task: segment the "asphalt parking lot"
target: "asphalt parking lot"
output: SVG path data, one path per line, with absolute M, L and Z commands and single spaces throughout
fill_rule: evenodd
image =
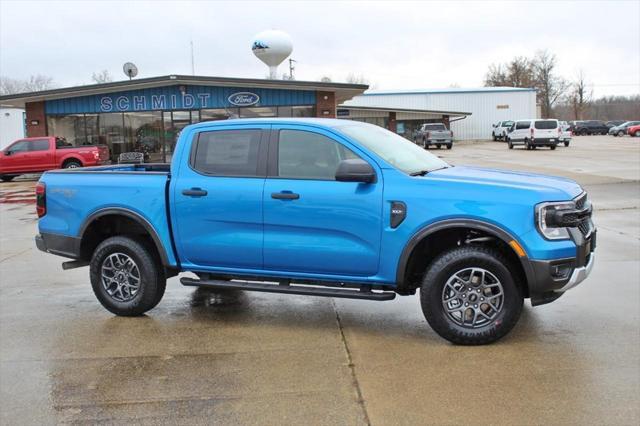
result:
M 513 169 L 566 176 L 579 181 L 589 192 L 595 207 L 594 219 L 599 230 L 596 263 L 591 278 L 552 304 L 533 308 L 527 303 L 519 324 L 509 336 L 494 345 L 479 347 L 456 347 L 435 335 L 421 314 L 417 297 L 400 297 L 384 303 L 245 292 L 214 293 L 181 286 L 176 277 L 169 280 L 165 297 L 158 307 L 139 319 L 115 317 L 101 307 L 91 291 L 86 268 L 62 272 L 61 258 L 39 252 L 33 242 L 37 226 L 32 194 L 34 178 L 0 185 L 0 423 L 5 424 L 108 423 L 173 424 L 456 424 L 599 424 L 638 425 L 640 416 L 640 138 L 595 136 L 575 138 L 569 148 L 510 151 L 502 142 L 459 144 L 452 150 L 432 151 L 451 163 Z

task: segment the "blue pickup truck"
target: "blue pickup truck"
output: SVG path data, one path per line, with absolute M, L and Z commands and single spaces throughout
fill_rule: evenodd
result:
M 65 269 L 89 265 L 92 288 L 103 307 L 120 316 L 140 315 L 156 306 L 164 295 L 166 279 L 188 270 L 198 278 L 181 277 L 182 285 L 385 301 L 400 295 L 414 295 L 419 288 L 421 307 L 428 322 L 438 334 L 456 344 L 486 344 L 507 335 L 519 318 L 525 297 L 535 306 L 555 300 L 587 277 L 593 267 L 596 231 L 591 219 L 592 207 L 583 189 L 572 180 L 532 174 L 450 165 L 407 140 L 375 125 L 344 120 L 320 119 L 249 119 L 199 123 L 183 129 L 170 164 L 112 165 L 45 172 L 36 187 L 39 232 L 35 241 L 40 250 L 73 259 L 62 264 Z

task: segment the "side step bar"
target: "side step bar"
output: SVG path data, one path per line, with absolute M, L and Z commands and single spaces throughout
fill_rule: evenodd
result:
M 397 296 L 395 292 L 386 291 L 382 292 L 372 292 L 370 286 L 366 285 L 361 286 L 360 290 L 356 290 L 326 287 L 326 288 L 313 287 L 302 285 L 291 285 L 285 282 L 278 284 L 270 284 L 250 282 L 227 281 L 213 280 L 203 280 L 188 278 L 180 278 L 181 283 L 186 286 L 197 286 L 220 289 L 232 289 L 254 291 L 291 294 L 329 297 L 383 301 L 393 300 Z

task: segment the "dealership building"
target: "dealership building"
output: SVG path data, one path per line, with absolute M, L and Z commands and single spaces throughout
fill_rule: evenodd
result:
M 315 117 L 338 118 L 369 122 L 389 129 L 411 139 L 420 125 L 427 122 L 441 122 L 453 129 L 455 139 L 488 139 L 491 135 L 491 124 L 500 120 L 536 117 L 535 89 L 501 88 L 390 91 L 367 91 L 368 85 L 325 82 L 261 79 L 248 79 L 202 76 L 170 75 L 10 95 L 0 97 L 0 107 L 25 109 L 26 136 L 31 137 L 53 135 L 66 138 L 67 142 L 77 146 L 99 144 L 109 145 L 112 160 L 116 161 L 122 152 L 146 152 L 147 161 L 162 162 L 170 160 L 179 133 L 186 125 L 199 122 L 235 118 L 270 117 Z
M 26 132 L 28 137 L 52 135 L 63 137 L 73 145 L 107 144 L 114 161 L 121 152 L 147 152 L 149 161 L 169 161 L 179 133 L 186 125 L 199 122 L 232 118 L 269 117 L 336 117 L 336 105 L 363 93 L 369 86 L 356 84 L 229 78 L 196 76 L 169 75 L 165 76 L 66 88 L 4 96 L 0 97 L 0 106 L 25 109 L 26 115 Z

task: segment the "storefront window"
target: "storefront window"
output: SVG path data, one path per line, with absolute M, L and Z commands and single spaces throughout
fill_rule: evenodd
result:
M 85 134 L 85 127 L 84 116 L 81 114 L 72 114 L 74 115 L 54 116 L 48 116 L 47 119 L 49 134 L 64 138 L 70 144 L 74 146 L 86 145 L 90 144 L 87 141 Z
M 100 139 L 99 128 L 99 114 L 85 114 L 85 136 L 88 144 L 93 145 L 106 144 L 106 141 Z
M 163 134 L 162 112 L 148 111 L 150 112 L 124 113 L 124 123 L 126 146 L 133 147 L 133 151 L 138 152 L 143 152 L 145 162 L 163 162 L 162 146 Z
M 204 109 L 200 111 L 200 121 L 203 122 L 210 121 L 225 120 L 231 118 L 237 117 L 238 113 L 237 108 L 229 108 L 227 109 Z
M 110 153 L 112 161 L 117 162 L 119 155 L 124 152 L 132 152 L 133 144 L 127 144 L 124 133 L 123 122 L 123 113 L 106 113 L 104 114 L 100 114 L 99 121 L 99 139 L 109 146 Z
M 312 106 L 286 106 L 284 107 L 278 107 L 277 110 L 278 111 L 277 116 L 282 117 L 315 117 L 315 108 Z
M 242 108 L 239 108 L 240 118 L 249 118 L 270 117 L 274 117 L 278 116 L 276 107 L 246 107 Z

